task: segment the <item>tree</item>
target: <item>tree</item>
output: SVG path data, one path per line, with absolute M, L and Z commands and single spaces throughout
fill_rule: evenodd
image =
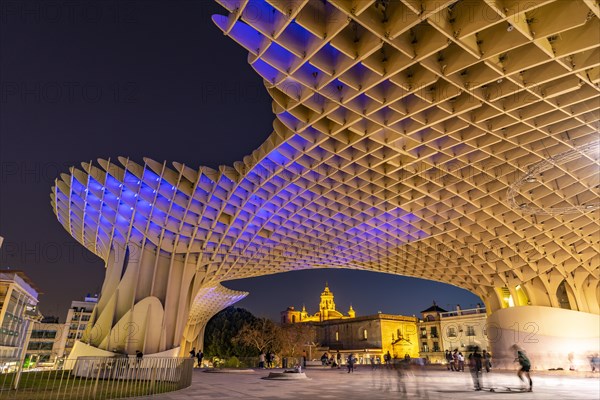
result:
M 305 346 L 309 343 L 313 343 L 316 339 L 316 329 L 313 325 L 306 323 L 297 323 L 293 324 L 283 325 L 279 331 L 279 339 L 282 355 L 288 357 L 294 357 L 301 356 Z
M 269 350 L 279 351 L 279 327 L 269 319 L 265 318 L 260 318 L 252 323 L 245 324 L 232 341 L 236 344 L 255 348 L 260 353 Z
M 207 358 L 216 356 L 222 358 L 228 358 L 233 356 L 242 357 L 248 357 L 256 355 L 253 347 L 235 343 L 231 340 L 238 334 L 244 325 L 253 323 L 258 319 L 247 310 L 240 308 L 228 307 L 218 313 L 207 323 L 204 340 L 204 353 Z

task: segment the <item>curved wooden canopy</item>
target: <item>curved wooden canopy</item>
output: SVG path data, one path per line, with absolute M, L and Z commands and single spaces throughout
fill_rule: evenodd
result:
M 143 243 L 194 265 L 204 284 L 305 268 L 340 267 L 394 273 L 450 283 L 478 293 L 492 310 L 501 307 L 501 289 L 516 295 L 515 286 L 527 288 L 527 303 L 560 306 L 553 293 L 563 280 L 572 288 L 576 309 L 598 313 L 599 219 L 599 164 L 600 10 L 595 0 L 451 0 L 218 0 L 230 14 L 212 17 L 218 28 L 249 51 L 249 64 L 262 76 L 273 101 L 274 131 L 263 145 L 232 167 L 194 169 L 175 162 L 172 167 L 147 159 L 142 166 L 122 157 L 118 162 L 99 160 L 100 169 L 89 162 L 58 179 L 51 200 L 59 221 L 79 242 L 107 260 L 112 243 Z

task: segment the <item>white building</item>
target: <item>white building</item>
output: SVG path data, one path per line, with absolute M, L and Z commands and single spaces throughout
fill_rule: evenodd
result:
M 455 348 L 464 353 L 467 351 L 470 346 L 478 346 L 482 350 L 490 350 L 487 328 L 487 318 L 486 309 L 481 307 L 462 310 L 458 305 L 456 311 L 444 312 L 440 313 L 440 326 L 442 335 L 443 349 L 453 351 Z
M 26 365 L 38 367 L 45 367 L 54 368 L 59 366 L 64 356 L 67 337 L 69 329 L 69 325 L 65 323 L 58 323 L 58 319 L 46 318 L 40 322 L 34 322 L 26 354 Z
M 40 320 L 41 316 L 37 309 L 38 298 L 39 290 L 25 274 L 23 271 L 6 269 L 8 270 L 0 270 L 0 357 L 10 364 L 17 365 L 24 356 L 24 349 L 27 345 L 31 331 L 31 323 Z M 3 361 L 2 368 L 10 366 Z
M 83 301 L 72 301 L 71 305 L 66 318 L 66 323 L 68 326 L 68 333 L 66 337 L 66 341 L 64 354 L 67 359 L 71 351 L 77 340 L 81 340 L 86 329 L 98 300 L 98 295 L 92 296 L 88 294 Z

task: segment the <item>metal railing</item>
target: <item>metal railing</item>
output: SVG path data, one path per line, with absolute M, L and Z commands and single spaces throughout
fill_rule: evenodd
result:
M 25 400 L 59 400 L 110 399 L 151 395 L 187 388 L 191 383 L 194 360 L 190 358 L 161 358 L 145 357 L 141 359 L 125 357 L 81 357 L 71 360 L 65 360 L 63 369 L 55 370 L 23 370 L 17 360 L 0 360 L 0 400 L 8 399 Z

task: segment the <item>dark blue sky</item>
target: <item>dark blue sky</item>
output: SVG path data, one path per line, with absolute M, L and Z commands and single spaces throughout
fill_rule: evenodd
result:
M 44 313 L 64 316 L 71 300 L 100 290 L 104 274 L 102 262 L 77 244 L 56 220 L 50 206 L 49 194 L 55 177 L 81 162 L 124 155 L 141 162 L 143 157 L 183 162 L 191 166 L 230 164 L 248 154 L 265 140 L 272 130 L 271 103 L 261 80 L 247 64 L 247 53 L 212 24 L 210 15 L 224 11 L 211 0 L 132 0 L 74 1 L 4 0 L 0 4 L 0 235 L 6 239 L 0 254 L 0 267 L 22 268 L 43 290 L 40 307 Z M 230 283 L 229 287 L 250 291 L 251 295 L 240 304 L 256 314 L 277 317 L 281 308 L 305 303 L 313 313 L 325 280 L 330 282 L 341 310 L 353 302 L 359 316 L 379 311 L 412 314 L 429 305 L 434 298 L 442 307 L 449 303 L 476 304 L 478 298 L 461 289 L 425 281 L 365 272 L 320 270 L 283 274 Z

